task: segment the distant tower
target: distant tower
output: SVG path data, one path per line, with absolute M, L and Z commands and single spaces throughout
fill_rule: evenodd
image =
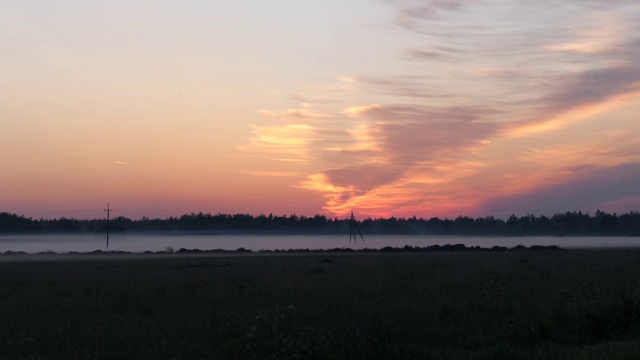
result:
M 355 219 L 354 216 L 353 211 L 351 212 L 350 225 L 350 232 L 349 245 L 351 245 L 351 239 L 353 235 L 354 245 L 357 245 L 357 240 L 356 231 L 357 231 L 364 245 L 366 246 L 366 244 Z
M 109 202 L 108 205 L 106 209 L 103 210 L 106 212 L 107 212 L 106 233 L 106 243 L 107 251 L 109 248 L 109 228 L 110 216 L 110 212 L 114 210 L 109 207 Z

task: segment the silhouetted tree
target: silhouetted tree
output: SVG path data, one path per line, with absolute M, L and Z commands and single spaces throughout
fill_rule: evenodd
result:
M 452 220 L 435 217 L 428 219 L 414 217 L 408 218 L 368 218 L 359 222 L 359 227 L 364 234 L 390 234 L 485 235 L 640 235 L 640 213 L 636 211 L 620 215 L 607 213 L 599 210 L 593 216 L 580 212 L 557 213 L 550 217 L 543 215 L 537 217 L 531 214 L 518 217 L 514 213 L 505 220 L 489 217 L 473 218 L 466 216 L 460 216 Z M 349 231 L 349 219 L 328 218 L 322 215 L 310 217 L 293 214 L 288 216 L 237 214 L 212 214 L 199 212 L 164 219 L 144 217 L 136 221 L 122 216 L 114 218 L 111 225 L 114 231 L 141 232 L 172 232 L 176 231 L 203 232 L 287 233 L 344 234 Z M 58 219 L 41 219 L 37 220 L 14 214 L 3 212 L 0 216 L 0 233 L 66 233 L 99 232 L 104 230 L 105 223 L 103 219 L 81 220 L 63 217 Z

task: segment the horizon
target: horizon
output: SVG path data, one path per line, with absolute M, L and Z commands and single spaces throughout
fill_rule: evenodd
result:
M 309 214 L 343 218 L 353 211 L 359 219 L 396 217 L 441 218 L 552 214 L 571 212 L 628 213 L 640 209 L 640 5 L 637 1 L 575 0 L 512 1 L 434 0 L 277 1 L 253 3 L 191 1 L 150 3 L 143 1 L 25 1 L 0 3 L 0 66 L 4 69 L 0 92 L 0 207 L 28 217 L 100 218 L 108 201 L 115 207 L 114 216 L 159 218 L 199 212 L 233 214 Z
M 544 217 L 551 218 L 556 215 L 564 215 L 568 213 L 574 214 L 580 214 L 584 216 L 595 217 L 598 212 L 613 216 L 632 215 L 639 213 L 638 209 L 620 213 L 614 212 L 609 212 L 599 209 L 592 213 L 587 211 L 571 211 L 559 212 L 551 214 L 542 214 L 524 213 L 520 214 L 512 213 L 505 217 L 499 217 L 491 215 L 472 216 L 461 214 L 452 217 L 446 216 L 435 216 L 424 217 L 415 215 L 407 216 L 369 217 L 357 216 L 354 212 L 354 218 L 360 222 L 366 220 L 384 220 L 392 218 L 401 219 L 410 219 L 415 218 L 419 220 L 428 220 L 432 219 L 449 220 L 454 220 L 458 218 L 484 219 L 491 218 L 501 221 L 506 221 L 512 216 L 519 218 L 530 216 L 538 218 Z M 322 214 L 312 214 L 312 215 L 292 213 L 288 214 L 260 213 L 255 214 L 246 212 L 228 213 L 216 213 L 199 211 L 197 212 L 189 212 L 165 216 L 156 216 L 156 217 L 141 215 L 138 217 L 132 217 L 114 214 L 110 216 L 112 220 L 122 217 L 133 221 L 152 220 L 168 220 L 172 218 L 177 219 L 183 216 L 202 215 L 209 216 L 224 215 L 232 216 L 239 215 L 247 215 L 256 218 L 261 216 L 270 217 L 288 218 L 294 216 L 308 218 L 312 218 L 316 216 L 325 216 L 326 220 L 350 221 L 350 215 L 341 216 L 329 216 Z M 57 217 L 42 217 L 36 218 L 27 215 L 9 211 L 0 211 L 0 215 L 4 213 L 37 221 L 43 220 L 48 221 L 64 219 L 83 221 L 89 221 L 106 220 L 106 214 L 102 217 L 78 217 L 61 215 Z M 81 211 L 86 213 L 86 210 Z

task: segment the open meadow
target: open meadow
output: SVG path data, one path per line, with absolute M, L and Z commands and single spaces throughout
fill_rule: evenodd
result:
M 177 359 L 213 358 L 218 359 L 608 359 L 635 359 L 640 357 L 640 249 L 594 249 L 588 250 L 533 251 L 529 250 L 410 253 L 375 253 L 151 255 L 59 255 L 15 257 L 3 256 L 0 262 L 0 359 L 111 359 L 132 358 Z

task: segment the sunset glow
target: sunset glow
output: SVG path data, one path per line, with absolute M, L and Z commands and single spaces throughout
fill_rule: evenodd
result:
M 139 1 L 24 1 L 0 3 L 0 36 L 2 76 L 0 82 L 0 210 L 35 217 L 102 217 L 107 201 L 113 205 L 115 217 L 168 217 L 192 212 L 348 216 L 352 210 L 360 217 L 417 217 L 497 216 L 600 210 L 619 212 L 640 210 L 640 38 L 640 4 L 636 1 L 543 1 L 401 0 L 226 2 L 171 1 L 154 3 Z

